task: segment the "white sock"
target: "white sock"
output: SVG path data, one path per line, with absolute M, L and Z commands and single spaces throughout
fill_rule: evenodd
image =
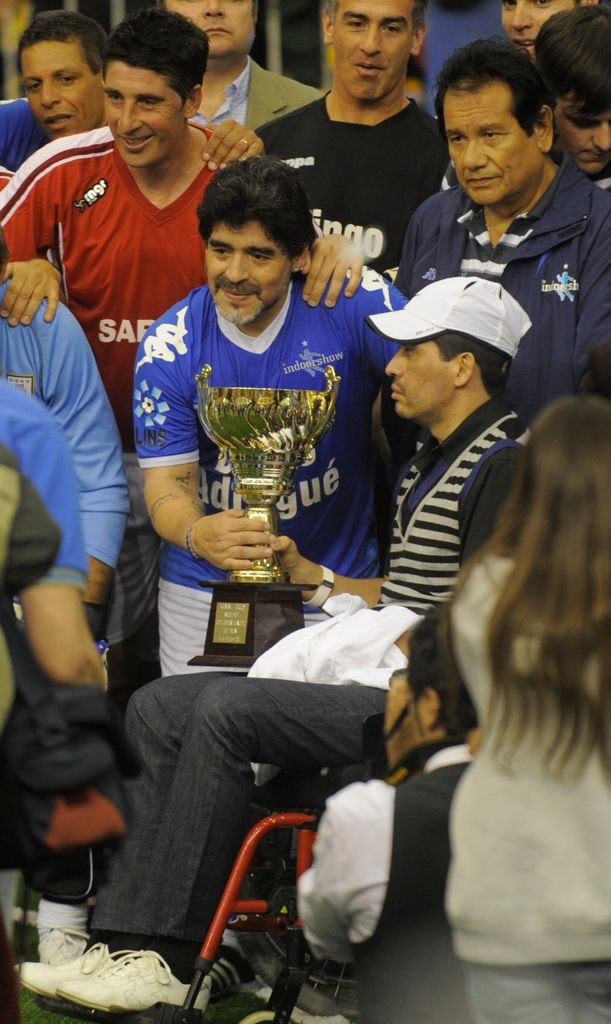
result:
M 243 956 L 242 950 L 237 933 L 231 929 L 225 929 L 221 942 L 223 945 L 231 947 Z
M 48 900 L 42 897 L 39 903 L 37 921 L 39 937 L 43 937 L 55 928 L 65 928 L 87 932 L 88 904 L 87 900 L 77 903 L 59 903 Z

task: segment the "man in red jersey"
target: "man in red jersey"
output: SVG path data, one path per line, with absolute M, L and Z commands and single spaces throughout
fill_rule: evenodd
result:
M 14 260 L 25 260 L 50 253 L 61 273 L 68 304 L 87 334 L 113 405 L 126 450 L 131 450 L 131 398 L 133 363 L 137 342 L 151 322 L 180 296 L 202 281 L 203 244 L 198 234 L 195 207 L 213 174 L 200 158 L 206 135 L 187 120 L 198 108 L 208 49 L 206 35 L 177 15 L 150 8 L 124 20 L 109 36 L 102 57 L 108 126 L 59 140 L 36 153 L 20 170 L 2 196 L 0 215 Z
M 102 54 L 107 127 L 59 140 L 36 153 L 22 166 L 0 198 L 0 217 L 15 261 L 47 256 L 48 251 L 61 274 L 68 305 L 82 325 L 92 347 L 122 435 L 132 496 L 132 516 L 127 528 L 124 556 L 119 565 L 108 639 L 112 642 L 133 635 L 155 606 L 157 540 L 149 525 L 143 500 L 140 474 L 133 451 L 131 412 L 133 367 L 137 343 L 153 321 L 193 288 L 204 283 L 203 243 L 198 233 L 196 208 L 214 171 L 201 160 L 211 131 L 188 123 L 199 106 L 208 50 L 207 36 L 190 21 L 164 10 L 152 8 L 136 12 L 111 31 Z M 245 157 L 257 152 L 257 138 L 244 128 L 241 148 Z M 317 263 L 324 277 L 329 264 L 328 251 Z
M 167 307 L 203 280 L 203 244 L 199 237 L 195 209 L 214 172 L 201 160 L 209 133 L 187 123 L 199 106 L 208 50 L 207 36 L 184 18 L 151 8 L 124 20 L 109 36 L 102 56 L 107 127 L 58 140 L 36 153 L 22 167 L 3 194 L 0 213 L 15 261 L 50 255 L 61 274 L 68 305 L 81 324 L 92 348 L 122 436 L 132 502 L 125 543 L 118 568 L 108 633 L 111 646 L 135 634 L 155 609 L 157 577 L 157 540 L 148 524 L 133 447 L 131 416 L 133 366 L 137 344 L 144 331 Z

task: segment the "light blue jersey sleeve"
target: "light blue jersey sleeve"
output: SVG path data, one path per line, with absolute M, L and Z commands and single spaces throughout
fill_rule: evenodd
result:
M 69 583 L 83 589 L 86 575 L 87 565 L 81 534 L 76 482 L 69 451 L 61 430 L 50 414 L 38 400 L 28 398 L 11 385 L 0 380 L 0 442 L 15 454 L 22 472 L 34 485 L 48 510 L 61 529 L 62 539 L 54 564 L 42 582 Z
M 117 562 L 129 506 L 128 492 L 118 431 L 93 355 L 81 327 L 66 307 L 61 304 L 52 323 L 44 322 L 44 308 L 38 311 L 30 327 L 8 327 L 5 322 L 0 323 L 0 362 L 9 380 L 23 387 L 30 373 L 30 391 L 41 399 L 61 429 L 70 450 L 77 481 L 83 538 L 87 554 L 114 568 Z

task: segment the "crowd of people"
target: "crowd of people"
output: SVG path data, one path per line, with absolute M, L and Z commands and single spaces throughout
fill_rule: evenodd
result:
M 611 1021 L 611 906 L 605 856 L 611 798 L 610 641 L 611 596 L 609 343 L 611 324 L 611 9 L 595 2 L 503 0 L 505 39 L 475 39 L 446 59 L 436 83 L 434 118 L 405 93 L 406 64 L 426 41 L 426 0 L 323 0 L 322 32 L 335 57 L 327 94 L 267 71 L 251 60 L 258 0 L 164 0 L 128 16 L 108 33 L 85 15 L 62 10 L 37 13 L 19 40 L 18 57 L 26 97 L 0 106 L 0 567 L 3 589 L 21 602 L 29 643 L 51 681 L 102 684 L 104 673 L 94 641 L 109 641 L 109 692 L 126 705 L 126 730 L 145 768 L 128 784 L 134 813 L 127 837 L 93 900 L 44 892 L 39 906 L 39 961 L 21 965 L 21 983 L 36 993 L 92 1010 L 131 1012 L 184 1001 L 196 956 L 248 824 L 255 764 L 309 773 L 363 762 L 363 721 L 385 713 L 387 774 L 340 790 L 323 815 L 313 867 L 300 880 L 300 911 L 314 953 L 355 962 L 361 1024 L 600 1024 Z M 196 375 L 208 362 L 214 386 L 322 390 L 330 364 L 341 377 L 334 422 L 279 504 L 280 536 L 247 514 L 235 491 L 229 463 L 198 421 Z M 273 556 L 302 592 L 305 627 L 262 654 L 245 678 L 189 663 L 201 648 L 212 604 L 209 582 Z M 227 934 L 196 1003 L 253 984 L 253 972 L 234 938 Z M 0 713 L 6 718 L 12 697 L 9 660 L 0 645 Z

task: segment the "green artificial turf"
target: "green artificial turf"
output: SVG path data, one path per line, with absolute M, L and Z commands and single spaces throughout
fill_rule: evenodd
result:
M 242 995 L 240 996 L 228 996 L 215 1004 L 211 1004 L 204 1015 L 205 1024 L 237 1024 L 243 1017 L 252 1012 L 262 1009 L 264 1005 L 255 995 Z M 23 990 L 21 1002 L 22 1020 L 21 1024 L 75 1024 L 75 1019 L 50 1013 L 36 1006 L 33 993 Z
M 243 995 L 228 996 L 209 1006 L 204 1015 L 205 1024 L 236 1024 L 245 1016 L 264 1007 L 264 1003 L 254 995 L 247 994 Z M 22 1024 L 76 1024 L 75 1019 L 48 1012 L 36 1005 L 34 994 L 23 989 L 21 999 Z M 23 953 L 24 959 L 37 959 L 37 935 L 35 927 L 27 926 Z M 38 896 L 32 896 L 29 906 L 37 906 Z M 17 940 L 21 945 L 21 935 Z

